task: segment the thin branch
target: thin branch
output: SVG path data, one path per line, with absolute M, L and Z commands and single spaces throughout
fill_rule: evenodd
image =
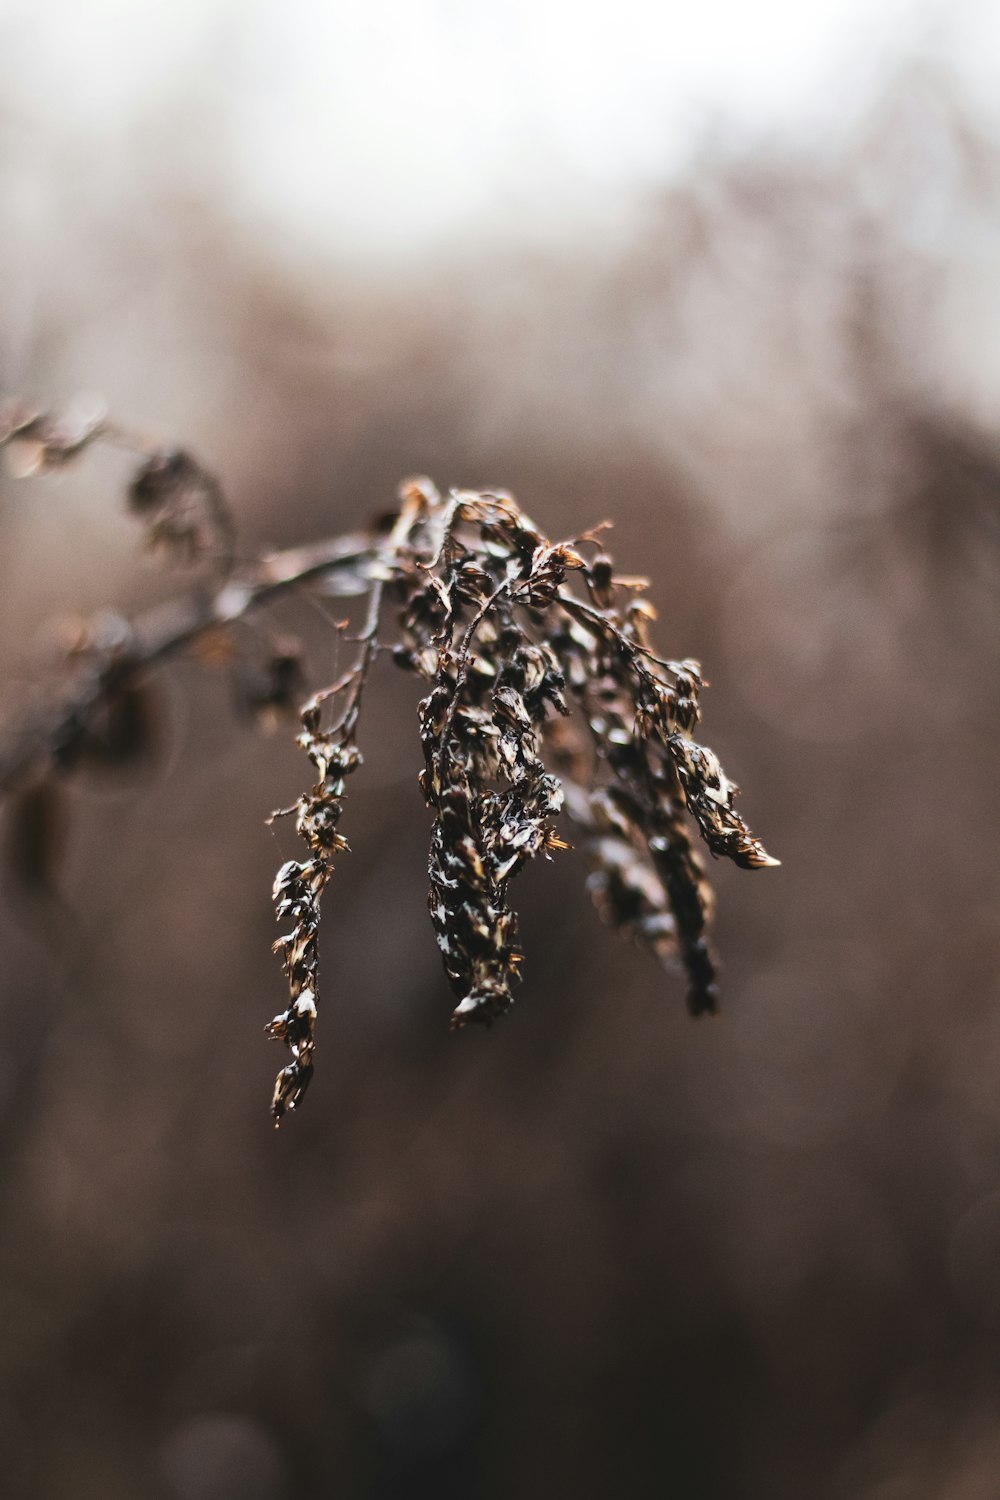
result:
M 12 791 L 41 760 L 55 757 L 84 732 L 107 699 L 126 678 L 178 656 L 214 630 L 259 610 L 297 587 L 328 574 L 354 574 L 361 583 L 368 582 L 367 569 L 380 551 L 377 543 L 368 537 L 353 535 L 290 549 L 265 558 L 245 577 L 230 580 L 212 593 L 176 599 L 140 615 L 127 629 L 123 642 L 110 651 L 97 654 L 89 670 L 77 677 L 70 691 L 58 702 L 0 733 L 0 797 Z

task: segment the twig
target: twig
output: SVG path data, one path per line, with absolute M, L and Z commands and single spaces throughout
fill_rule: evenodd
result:
M 0 734 L 0 797 L 14 790 L 41 760 L 50 760 L 85 731 L 109 696 L 129 677 L 178 656 L 210 632 L 258 610 L 301 585 L 331 573 L 356 574 L 361 581 L 379 550 L 377 543 L 351 535 L 283 551 L 263 560 L 246 578 L 230 580 L 208 596 L 178 598 L 142 614 L 128 626 L 122 644 L 96 658 L 89 669 L 62 701 Z

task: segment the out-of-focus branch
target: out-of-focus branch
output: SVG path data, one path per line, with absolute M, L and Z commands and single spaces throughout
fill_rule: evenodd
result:
M 213 592 L 188 595 L 156 607 L 123 626 L 108 647 L 94 651 L 81 671 L 75 672 L 71 686 L 60 698 L 18 724 L 0 728 L 0 796 L 9 793 L 41 762 L 61 759 L 82 736 L 107 699 L 126 679 L 177 656 L 205 636 L 269 604 L 295 588 L 334 573 L 347 587 L 353 581 L 361 591 L 372 581 L 368 572 L 378 546 L 368 534 L 353 534 L 287 550 L 265 557 L 244 575 L 231 577 Z

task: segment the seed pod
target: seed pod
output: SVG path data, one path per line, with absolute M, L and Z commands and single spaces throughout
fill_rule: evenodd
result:
M 148 546 L 155 550 L 162 549 L 174 554 L 182 561 L 190 563 L 211 552 L 226 566 L 231 562 L 233 543 L 233 524 L 219 484 L 190 453 L 178 449 L 155 454 L 143 463 L 135 475 L 128 490 L 129 507 L 146 525 Z
M 252 719 L 265 730 L 273 730 L 283 722 L 298 717 L 298 707 L 305 696 L 306 686 L 301 643 L 292 637 L 275 639 L 269 652 L 260 660 L 239 662 L 234 673 L 233 686 L 237 708 L 241 714 Z
M 79 743 L 80 765 L 102 772 L 115 772 L 154 760 L 161 749 L 163 716 L 159 693 L 148 680 L 131 675 L 118 682 L 99 702 L 88 718 Z

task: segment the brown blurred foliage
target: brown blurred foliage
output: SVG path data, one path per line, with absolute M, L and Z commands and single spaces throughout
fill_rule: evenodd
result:
M 7 1493 L 29 1500 L 316 1500 L 322 1497 L 518 1496 L 987 1500 L 997 1492 L 1000 1306 L 1000 1006 L 997 1002 L 996 617 L 1000 586 L 1000 451 L 993 305 L 1000 234 L 1000 152 L 933 77 L 907 75 L 846 153 L 828 161 L 713 155 L 649 205 L 627 245 L 433 265 L 388 285 L 279 275 L 203 200 L 151 180 L 124 221 L 67 201 L 63 231 L 74 247 L 4 387 L 101 388 L 116 413 L 151 413 L 222 476 L 248 538 L 277 545 L 348 529 L 389 499 L 399 474 L 425 470 L 446 483 L 506 485 L 555 536 L 614 515 L 616 558 L 652 576 L 665 650 L 703 660 L 714 741 L 785 864 L 764 883 L 720 868 L 723 1013 L 695 1025 L 657 967 L 595 924 L 574 858 L 524 876 L 524 940 L 533 958 L 512 1017 L 488 1033 L 454 1034 L 423 899 L 427 861 L 412 692 L 387 670 L 367 707 L 366 768 L 344 823 L 352 845 L 325 897 L 323 1083 L 294 1127 L 275 1136 L 261 1103 L 273 1061 L 260 1037 L 277 995 L 268 894 L 278 854 L 264 815 L 299 790 L 299 760 L 288 736 L 255 736 L 203 662 L 181 661 L 165 674 L 161 755 L 152 772 L 75 787 L 58 906 L 11 891 L 2 916 L 0 1459 Z M 12 705 L 44 654 L 43 622 L 66 611 L 139 607 L 170 585 L 137 565 L 114 454 L 59 478 L 3 487 L 0 654 Z M 316 681 L 333 674 L 326 622 L 288 603 L 281 628 L 301 638 Z

